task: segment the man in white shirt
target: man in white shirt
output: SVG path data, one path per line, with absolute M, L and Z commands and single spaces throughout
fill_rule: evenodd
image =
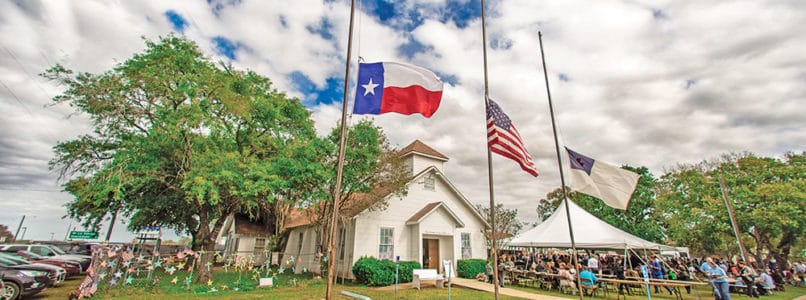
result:
M 600 270 L 599 265 L 598 255 L 594 255 L 596 256 L 593 256 L 589 259 L 587 265 L 589 269 L 592 273 L 599 273 Z

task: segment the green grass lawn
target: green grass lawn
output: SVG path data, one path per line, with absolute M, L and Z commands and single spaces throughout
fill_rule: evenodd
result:
M 124 279 L 112 287 L 109 282 L 111 278 L 104 279 L 93 299 L 251 299 L 324 299 L 326 285 L 324 280 L 313 278 L 309 275 L 293 275 L 281 274 L 276 276 L 274 288 L 257 288 L 257 280 L 252 278 L 253 273 L 245 272 L 240 273 L 215 269 L 212 285 L 196 284 L 184 285 L 183 280 L 188 276 L 186 272 L 178 271 L 173 275 L 161 272 L 154 273 L 159 282 L 147 279 L 145 272 L 127 285 Z M 335 290 L 337 294 L 343 291 L 349 291 L 377 299 L 395 299 L 394 289 L 381 289 L 348 283 L 336 285 Z M 438 289 L 431 287 L 419 291 L 411 288 L 397 290 L 397 299 L 447 299 L 448 288 Z M 60 288 L 51 288 L 29 299 L 66 299 L 69 293 L 76 290 L 84 277 L 76 277 L 66 281 Z M 453 299 L 494 299 L 493 294 L 466 289 L 453 287 L 450 292 Z M 789 300 L 806 295 L 806 288 L 787 286 L 787 292 L 777 292 L 772 296 L 762 296 L 760 300 Z M 689 295 L 684 294 L 684 300 L 704 299 L 713 299 L 710 290 L 707 286 L 701 286 Z M 529 287 L 512 286 L 508 287 L 533 293 L 575 299 L 579 296 L 565 295 L 557 292 L 541 290 Z M 675 299 L 667 294 L 653 294 L 652 299 Z M 733 300 L 751 299 L 742 294 L 731 294 Z M 643 295 L 627 296 L 627 300 L 647 299 Z M 616 294 L 610 293 L 607 299 L 616 299 Z M 518 299 L 501 295 L 500 299 Z M 595 298 L 605 299 L 601 293 Z M 177 284 L 172 283 L 173 278 L 177 278 Z M 342 299 L 347 297 L 336 297 Z
M 221 269 L 215 269 L 212 285 L 192 283 L 186 286 L 182 281 L 188 276 L 187 272 L 178 271 L 173 275 L 157 271 L 154 278 L 160 279 L 156 283 L 144 273 L 127 285 L 124 278 L 114 285 L 110 285 L 110 278 L 103 279 L 93 299 L 239 299 L 324 299 L 326 288 L 325 280 L 313 278 L 309 275 L 291 275 L 281 274 L 276 276 L 274 281 L 275 287 L 257 288 L 257 280 L 252 278 L 253 272 L 226 272 Z M 373 288 L 350 283 L 336 285 L 335 292 L 348 291 L 377 299 L 395 299 L 395 290 Z M 397 299 L 447 299 L 448 288 L 439 289 L 431 287 L 420 290 L 412 289 L 400 289 L 397 293 Z M 80 285 L 84 277 L 76 277 L 67 281 L 58 288 L 51 288 L 29 299 L 64 299 Z M 453 299 L 494 299 L 493 294 L 454 287 L 450 290 Z M 502 296 L 498 299 L 519 299 Z M 176 283 L 172 283 L 174 278 L 178 279 Z M 336 297 L 346 299 L 346 297 Z

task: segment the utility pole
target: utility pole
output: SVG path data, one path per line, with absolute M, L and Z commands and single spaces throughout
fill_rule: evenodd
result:
M 14 237 L 13 241 L 14 241 L 18 240 L 20 229 L 21 229 L 26 216 L 24 215 L 23 215 L 21 220 L 19 224 L 15 234 Z
M 67 231 L 66 232 L 63 240 L 66 241 L 68 240 L 68 237 L 72 227 L 72 220 L 70 220 L 70 222 L 67 228 Z

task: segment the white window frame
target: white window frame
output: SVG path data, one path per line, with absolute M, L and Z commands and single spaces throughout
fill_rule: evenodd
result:
M 424 177 L 423 182 L 423 188 L 426 190 L 431 191 L 435 191 L 435 183 L 436 181 L 432 174 L 431 176 L 430 173 L 428 176 Z
M 461 255 L 462 259 L 467 259 L 472 258 L 472 253 L 471 234 L 469 233 L 461 233 L 461 238 L 460 236 L 461 244 Z
M 346 229 L 345 227 L 341 227 L 340 229 L 339 227 L 339 238 L 338 242 L 339 242 L 338 248 L 339 256 L 339 260 L 343 260 L 344 258 L 346 239 Z
M 392 260 L 394 257 L 394 227 L 381 227 L 379 233 L 379 252 L 378 259 L 387 259 Z M 384 233 L 387 233 L 386 237 Z

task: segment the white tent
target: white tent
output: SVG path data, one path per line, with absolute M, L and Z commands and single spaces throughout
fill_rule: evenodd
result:
M 632 235 L 613 226 L 599 219 L 586 211 L 573 202 L 568 200 L 576 247 L 584 249 L 640 249 L 673 250 L 673 247 L 651 242 Z M 507 246 L 526 247 L 555 248 L 571 248 L 571 243 L 568 231 L 568 219 L 566 215 L 565 200 L 550 217 L 536 227 L 526 231 L 513 238 Z

